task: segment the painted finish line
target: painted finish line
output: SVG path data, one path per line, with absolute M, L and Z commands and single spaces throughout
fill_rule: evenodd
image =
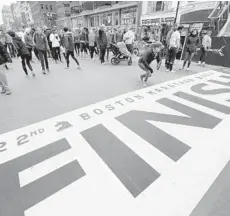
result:
M 74 215 L 86 216 L 91 215 L 120 215 L 149 216 L 155 213 L 164 216 L 188 216 L 196 206 L 215 179 L 230 159 L 230 148 L 228 142 L 228 129 L 230 125 L 230 73 L 225 72 L 207 71 L 126 94 L 59 116 L 4 134 L 0 136 L 0 212 L 2 216 Z

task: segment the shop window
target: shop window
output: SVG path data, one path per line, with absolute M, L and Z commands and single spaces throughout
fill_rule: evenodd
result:
M 42 3 L 41 5 L 41 9 L 44 9 L 44 5 Z
M 53 7 L 52 9 L 52 5 L 50 5 L 50 9 L 52 12 Z
M 46 10 L 48 10 L 48 5 L 46 5 Z
M 157 1 L 156 4 L 156 12 L 159 11 L 163 10 L 162 9 L 163 1 Z

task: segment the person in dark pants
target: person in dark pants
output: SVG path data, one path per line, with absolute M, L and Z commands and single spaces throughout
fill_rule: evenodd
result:
M 185 67 L 188 61 L 187 69 L 185 70 L 189 71 L 190 69 L 189 70 L 191 63 L 192 59 L 197 51 L 198 47 L 199 47 L 200 43 L 198 32 L 197 28 L 196 30 L 195 28 L 188 37 L 186 42 L 186 46 L 185 59 L 181 70 L 183 70 Z
M 74 55 L 74 40 L 72 32 L 69 31 L 67 27 L 66 27 L 62 30 L 64 30 L 64 45 L 66 52 L 66 56 L 67 68 L 65 69 L 69 69 L 69 56 L 71 56 L 74 61 L 75 61 L 78 66 L 77 68 L 79 69 L 83 69 L 80 66 L 79 62 L 78 61 Z
M 140 57 L 138 61 L 138 65 L 141 69 L 145 71 L 145 74 L 142 74 L 140 77 L 140 78 L 142 82 L 144 81 L 143 85 L 146 86 L 147 84 L 148 78 L 152 76 L 153 70 L 150 66 L 151 62 L 156 59 L 157 61 L 157 69 L 158 71 L 161 65 L 161 57 L 160 52 L 164 47 L 161 42 L 157 41 L 158 42 L 153 43 L 147 51 Z
M 57 33 L 56 29 L 53 29 L 51 34 L 50 35 L 50 40 L 52 44 L 52 50 L 54 57 L 55 62 L 57 63 L 58 57 L 61 62 L 60 46 L 60 38 L 58 34 Z
M 105 25 L 101 25 L 99 32 L 99 35 L 97 43 L 98 46 L 100 51 L 100 58 L 101 64 L 104 64 L 105 62 L 105 56 L 107 45 L 107 38 L 105 32 Z
M 32 52 L 34 45 L 33 38 L 31 34 L 31 30 L 28 28 L 26 28 L 24 37 L 25 43 L 30 55 L 30 62 L 32 59 Z
M 80 54 L 80 31 L 78 30 L 76 30 L 74 34 L 74 40 L 75 50 L 77 54 L 78 57 Z
M 34 74 L 33 69 L 30 63 L 31 59 L 30 58 L 30 54 L 26 46 L 22 41 L 21 38 L 18 37 L 15 33 L 16 32 L 10 31 L 7 33 L 12 37 L 13 41 L 14 44 L 17 50 L 19 55 L 21 56 L 21 59 L 22 67 L 27 77 L 28 77 L 28 74 L 26 65 L 28 66 L 31 71 L 33 76 L 35 76 L 35 72 Z
M 83 59 L 85 56 L 86 53 L 87 55 L 87 45 L 86 47 L 87 37 L 86 39 L 87 36 L 85 30 L 86 29 L 82 29 L 82 31 L 80 35 L 80 42 L 81 56 Z
M 35 46 L 38 51 L 39 56 L 41 64 L 42 69 L 42 73 L 45 75 L 47 70 L 47 72 L 50 72 L 49 67 L 47 52 L 49 51 L 49 47 L 46 35 L 42 32 L 42 29 L 38 27 L 36 30 L 36 33 L 34 35 L 34 40 Z
M 89 42 L 90 56 L 93 61 L 94 59 L 94 52 L 96 52 L 95 47 L 95 35 L 93 30 L 91 28 L 89 35 Z
M 169 68 L 168 67 L 167 70 L 169 69 L 169 71 L 173 73 L 176 72 L 173 69 L 174 62 L 176 58 L 177 51 L 179 50 L 181 42 L 180 43 L 180 38 L 181 32 L 183 28 L 182 26 L 179 26 L 177 29 L 172 35 L 170 39 L 169 54 Z

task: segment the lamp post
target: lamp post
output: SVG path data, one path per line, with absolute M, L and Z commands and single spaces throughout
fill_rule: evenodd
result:
M 180 3 L 180 1 L 178 1 L 177 4 L 176 13 L 174 21 L 174 23 L 175 25 L 177 20 L 178 14 Z

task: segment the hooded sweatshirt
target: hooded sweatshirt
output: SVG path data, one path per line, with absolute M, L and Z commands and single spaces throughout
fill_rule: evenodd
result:
M 74 38 L 72 32 L 69 31 L 65 33 L 64 36 L 64 46 L 66 50 L 70 51 L 74 51 Z
M 3 43 L 0 42 L 0 65 L 2 65 L 6 63 L 7 62 L 12 62 L 12 60 L 11 60 L 9 55 Z
M 99 36 L 97 41 L 97 45 L 101 48 L 106 48 L 107 46 L 107 37 L 104 31 L 100 30 L 99 31 Z
M 12 37 L 13 41 L 13 43 L 15 46 L 18 52 L 18 53 L 20 56 L 25 55 L 29 55 L 29 52 L 26 46 L 23 42 L 20 37 L 15 34 L 15 32 L 11 31 L 9 31 L 8 34 Z

